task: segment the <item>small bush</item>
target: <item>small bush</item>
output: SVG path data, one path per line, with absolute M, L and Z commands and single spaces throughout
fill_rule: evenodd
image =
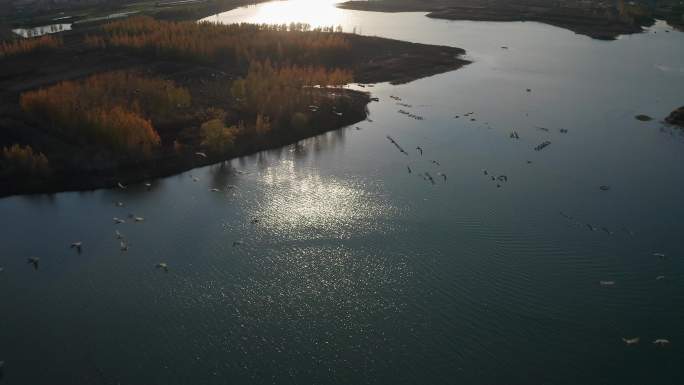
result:
M 47 157 L 43 154 L 39 152 L 34 152 L 30 146 L 22 146 L 15 144 L 10 147 L 3 148 L 0 154 L 1 174 L 5 175 L 29 177 L 44 177 L 50 174 L 50 170 L 49 163 Z

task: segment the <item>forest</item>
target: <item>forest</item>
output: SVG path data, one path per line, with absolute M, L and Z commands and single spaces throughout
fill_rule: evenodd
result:
M 223 63 L 245 68 L 253 61 L 262 61 L 268 59 L 276 63 L 309 65 L 342 65 L 349 64 L 348 54 L 352 46 L 341 30 L 332 27 L 313 29 L 307 24 L 295 23 L 289 25 L 245 24 L 224 25 L 205 22 L 180 22 L 160 21 L 149 17 L 141 16 L 113 22 L 106 24 L 99 33 L 88 34 L 85 38 L 87 46 L 104 49 L 125 49 L 157 57 L 180 59 L 210 63 Z
M 189 92 L 167 80 L 145 77 L 134 72 L 118 71 L 91 76 L 81 81 L 64 81 L 52 86 L 23 93 L 20 97 L 20 105 L 23 111 L 46 122 L 51 130 L 55 130 L 79 143 L 105 148 L 117 152 L 128 152 L 148 154 L 160 143 L 160 139 L 152 124 L 150 117 L 160 114 L 167 114 L 176 109 L 188 107 L 191 101 Z
M 16 39 L 4 41 L 0 40 L 0 59 L 10 56 L 59 48 L 64 44 L 61 38 L 50 35 L 46 35 L 37 38 L 27 39 Z

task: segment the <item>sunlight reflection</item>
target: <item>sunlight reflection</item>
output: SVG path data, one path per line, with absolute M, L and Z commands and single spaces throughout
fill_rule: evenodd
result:
M 345 24 L 345 12 L 335 7 L 339 0 L 290 0 L 286 1 L 276 1 L 267 3 L 259 4 L 255 13 L 251 7 L 239 8 L 235 10 L 203 19 L 207 21 L 226 23 L 242 22 L 253 23 L 281 24 L 295 22 L 307 23 L 314 27 L 336 26 Z
M 265 170 L 262 175 L 263 189 L 266 193 L 265 202 L 256 215 L 267 218 L 262 225 L 274 232 L 289 239 L 308 239 L 333 236 L 337 238 L 348 238 L 355 234 L 364 234 L 372 232 L 385 232 L 389 230 L 387 225 L 397 210 L 381 199 L 377 186 L 353 179 L 342 180 L 321 176 L 317 171 L 297 169 L 293 160 L 287 160 Z

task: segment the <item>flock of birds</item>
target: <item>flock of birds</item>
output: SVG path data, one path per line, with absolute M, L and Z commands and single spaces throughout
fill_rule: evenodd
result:
M 115 225 L 125 224 L 127 221 L 136 223 L 140 223 L 145 221 L 144 217 L 130 213 L 127 218 L 112 217 L 112 220 Z M 114 231 L 114 237 L 119 243 L 119 250 L 126 253 L 129 249 L 129 244 L 125 237 L 118 229 Z M 40 257 L 31 256 L 27 258 L 27 264 L 32 266 L 33 270 L 39 270 L 40 264 Z M 82 241 L 75 241 L 70 244 L 70 248 L 74 250 L 80 255 L 83 251 L 84 245 Z M 160 262 L 154 265 L 158 269 L 168 273 L 170 266 L 165 262 Z M 118 181 L 116 185 L 120 190 L 125 190 L 129 187 Z M 207 158 L 206 154 L 202 152 L 198 152 L 194 154 L 201 158 Z M 113 203 L 117 207 L 124 207 L 124 202 L 118 201 Z M 151 190 L 152 184 L 148 182 L 143 184 L 147 190 Z M 200 180 L 199 178 L 190 174 L 190 178 L 196 183 Z M 209 188 L 209 192 L 221 192 L 222 190 L 215 188 Z M 225 187 L 228 189 L 236 188 L 232 184 Z M 243 243 L 234 241 L 233 246 L 237 246 Z M 250 223 L 257 223 L 259 219 L 252 219 Z M 0 266 L 0 273 L 4 272 L 4 268 Z M 0 361 L 0 370 L 4 362 Z
M 114 225 L 124 224 L 128 221 L 136 223 L 145 222 L 145 217 L 129 214 L 127 218 L 112 217 Z M 496 183 L 497 188 L 502 187 L 502 183 L 508 182 L 508 175 L 494 175 L 485 169 L 482 171 L 485 177 Z M 128 252 L 129 246 L 126 238 L 118 229 L 113 232 L 115 237 L 119 244 L 120 252 Z M 592 231 L 597 231 L 599 227 L 589 224 L 583 224 L 564 212 L 560 212 L 561 216 L 575 225 L 585 227 Z M 385 136 L 395 148 L 406 157 L 410 155 L 392 136 Z M 34 270 L 38 270 L 40 265 L 40 257 L 28 257 L 27 262 Z M 437 183 L 428 170 L 418 174 L 424 180 L 434 185 Z M 623 338 L 622 341 L 628 346 L 638 345 L 641 341 L 640 337 Z M 70 244 L 70 248 L 81 254 L 84 246 L 82 241 L 76 241 Z M 665 338 L 658 338 L 651 342 L 656 346 L 663 347 L 670 344 L 670 340 Z M 170 271 L 167 262 L 158 262 L 154 267 L 165 272 Z M 602 280 L 598 283 L 603 287 L 611 287 L 616 285 L 616 281 L 608 280 Z M 549 146 L 551 142 L 545 141 L 535 147 L 534 151 L 540 151 Z M 418 120 L 424 120 L 419 116 L 400 109 L 399 113 L 403 114 Z M 445 172 L 437 171 L 436 175 L 441 179 L 443 183 L 447 183 L 448 178 Z M 420 146 L 416 146 L 415 150 L 418 156 L 422 158 L 425 150 Z M 400 106 L 409 107 L 412 105 L 401 103 L 402 98 L 391 96 Z M 475 122 L 474 112 L 469 112 L 461 115 Z M 520 139 L 519 134 L 513 130 L 510 134 L 511 139 Z M 653 253 L 653 255 L 661 259 L 666 259 L 665 253 Z M 200 158 L 206 159 L 207 155 L 201 151 L 194 154 Z M 615 234 L 606 227 L 600 227 L 600 229 L 609 235 Z M 599 187 L 601 191 L 609 191 L 611 186 L 603 185 Z M 429 163 L 437 167 L 442 165 L 436 160 L 430 160 Z M 0 380 L 3 373 L 4 361 L 0 361 Z M 234 241 L 231 246 L 236 247 L 242 245 L 242 241 Z M 116 186 L 124 191 L 127 186 L 120 182 Z M 415 173 L 410 164 L 406 166 L 409 174 Z M 115 202 L 115 207 L 124 207 L 124 202 Z M 199 182 L 199 178 L 190 174 L 190 178 L 195 182 Z M 655 280 L 665 280 L 665 275 L 658 275 Z M 220 192 L 221 190 L 215 187 L 208 190 L 211 192 Z M 627 234 L 634 235 L 630 229 L 622 228 Z M 148 190 L 152 187 L 151 183 L 143 183 Z M 538 127 L 538 129 L 548 132 L 548 128 Z M 559 131 L 564 134 L 568 132 L 567 128 Z M 251 223 L 258 223 L 259 219 L 252 219 Z M 0 274 L 5 269 L 0 267 Z M 228 189 L 236 187 L 228 185 Z M 528 88 L 526 92 L 532 92 Z M 457 114 L 454 118 L 460 118 Z M 371 119 L 366 119 L 371 123 Z M 532 162 L 528 160 L 528 164 Z
M 575 225 L 589 229 L 591 231 L 598 231 L 599 229 L 609 235 L 614 235 L 615 233 L 604 226 L 596 226 L 588 223 L 584 224 L 576 220 L 569 215 L 561 211 L 560 215 Z M 504 175 L 493 175 L 487 170 L 483 168 L 482 173 L 496 183 L 496 188 L 501 188 L 503 183 L 508 182 L 508 176 Z M 395 147 L 399 152 L 406 156 L 409 156 L 408 152 L 392 137 L 388 135 L 386 137 Z M 640 337 L 625 338 L 621 338 L 625 344 L 630 346 L 640 343 Z M 653 341 L 653 344 L 660 347 L 666 346 L 670 344 L 670 340 L 665 338 L 658 338 Z M 533 148 L 536 151 L 541 151 L 551 145 L 550 141 L 546 140 Z M 419 175 L 432 184 L 437 183 L 427 170 Z M 468 112 L 461 115 L 454 115 L 455 120 L 462 116 L 469 119 L 473 122 L 477 120 L 473 116 L 475 112 Z M 402 98 L 393 95 L 389 97 L 397 102 L 395 104 L 405 107 L 409 107 L 412 105 L 401 102 Z M 616 282 L 611 280 L 599 280 L 600 286 L 605 287 L 615 286 Z M 520 139 L 520 135 L 514 129 L 509 136 L 512 139 Z M 598 187 L 600 191 L 608 191 L 612 188 L 607 185 L 602 185 Z M 424 152 L 422 147 L 418 146 L 416 148 L 418 156 L 422 157 Z M 634 232 L 623 226 L 622 230 L 628 235 L 633 236 Z M 399 113 L 413 117 L 418 116 L 403 110 L 398 110 Z M 656 252 L 653 256 L 663 259 L 667 258 L 665 254 Z M 441 172 L 436 173 L 442 177 L 445 184 L 447 180 L 446 174 Z M 535 127 L 543 132 L 550 132 L 549 128 L 543 127 Z M 664 275 L 659 275 L 655 278 L 658 281 L 666 279 Z M 407 164 L 407 168 L 409 175 L 413 173 L 411 166 Z M 558 131 L 562 134 L 567 134 L 568 130 L 563 128 Z M 440 166 L 439 162 L 432 160 L 431 163 Z M 530 93 L 531 89 L 527 88 L 526 92 Z M 527 164 L 533 163 L 528 159 Z

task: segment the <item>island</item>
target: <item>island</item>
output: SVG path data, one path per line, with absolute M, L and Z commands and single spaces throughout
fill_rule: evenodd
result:
M 347 89 L 349 83 L 404 82 L 457 69 L 468 64 L 459 48 L 427 45 L 345 33 L 338 28 L 313 28 L 305 24 L 275 25 L 225 25 L 187 21 L 165 21 L 146 16 L 135 16 L 52 35 L 0 42 L 0 61 L 3 71 L 0 81 L 0 196 L 24 193 L 49 192 L 123 186 L 287 144 L 365 120 L 370 93 Z
M 670 113 L 668 117 L 666 117 L 665 121 L 669 124 L 677 126 L 684 128 L 684 106 L 682 106 Z
M 353 0 L 337 5 L 345 9 L 386 12 L 428 12 L 427 17 L 451 20 L 491 21 L 531 21 L 543 23 L 567 29 L 579 34 L 602 40 L 614 40 L 620 35 L 643 32 L 643 27 L 652 25 L 656 19 L 664 19 L 675 28 L 681 29 L 684 25 L 684 8 L 678 0 L 659 1 L 656 7 L 655 2 L 641 1 L 603 1 L 569 0 L 550 1 L 542 0 L 434 0 L 430 1 L 416 0 Z

